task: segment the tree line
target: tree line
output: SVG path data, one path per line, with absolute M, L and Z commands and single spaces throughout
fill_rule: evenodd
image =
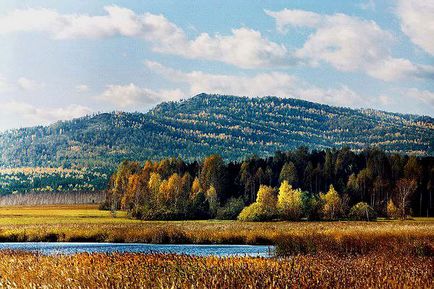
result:
M 202 160 L 187 163 L 178 158 L 171 158 L 158 161 L 147 161 L 143 164 L 135 161 L 123 161 L 111 177 L 105 201 L 101 204 L 101 208 L 113 210 L 126 210 L 133 218 L 166 220 L 181 219 L 205 219 L 210 218 L 252 220 L 266 220 L 277 219 L 298 220 L 304 218 L 311 220 L 347 218 L 360 219 L 374 219 L 378 216 L 386 216 L 394 218 L 404 218 L 409 215 L 420 216 L 434 216 L 433 200 L 434 180 L 434 157 L 419 157 L 387 153 L 377 148 L 369 148 L 357 153 L 346 147 L 339 149 L 328 149 L 324 151 L 310 150 L 304 146 L 294 151 L 282 152 L 278 151 L 272 157 L 262 158 L 253 156 L 241 162 L 225 162 L 219 154 L 211 155 Z
M 37 192 L 21 193 L 11 194 L 0 196 L 0 207 L 21 206 L 55 205 L 53 204 L 60 205 L 91 204 L 99 204 L 105 200 L 105 194 L 102 192 L 93 192 L 84 191 L 80 192 Z

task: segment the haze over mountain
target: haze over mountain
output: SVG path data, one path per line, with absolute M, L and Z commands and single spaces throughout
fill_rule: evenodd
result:
M 103 113 L 67 121 L 58 122 L 51 125 L 11 130 L 0 134 L 0 167 L 44 166 L 62 167 L 81 166 L 115 167 L 122 159 L 146 160 L 175 156 L 188 160 L 197 159 L 213 153 L 219 153 L 227 160 L 241 159 L 253 155 L 264 156 L 271 155 L 278 150 L 288 150 L 303 146 L 313 149 L 320 149 L 347 146 L 358 151 L 369 146 L 377 146 L 388 152 L 422 155 L 434 155 L 434 119 L 426 116 L 406 115 L 378 111 L 370 109 L 360 110 L 330 106 L 295 99 L 274 97 L 254 98 L 231 96 L 200 94 L 189 99 L 177 102 L 163 102 L 147 113 L 127 113 L 123 112 Z

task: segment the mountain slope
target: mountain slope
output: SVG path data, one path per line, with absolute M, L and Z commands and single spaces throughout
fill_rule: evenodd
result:
M 212 153 L 220 153 L 227 159 L 238 159 L 255 154 L 262 156 L 272 154 L 277 150 L 289 150 L 303 145 L 319 149 L 334 147 L 350 146 L 354 149 L 362 149 L 368 146 L 378 146 L 389 152 L 407 153 L 422 155 L 434 155 L 434 118 L 396 114 L 372 110 L 356 110 L 330 106 L 294 99 L 284 99 L 275 97 L 253 98 L 201 94 L 184 101 L 163 103 L 147 113 L 105 113 L 57 123 L 46 127 L 36 127 L 13 130 L 0 134 L 0 166 L 6 167 L 31 166 L 63 166 L 68 167 L 72 165 L 112 167 L 125 158 L 138 160 L 155 159 L 171 156 L 179 156 L 187 160 L 196 159 Z

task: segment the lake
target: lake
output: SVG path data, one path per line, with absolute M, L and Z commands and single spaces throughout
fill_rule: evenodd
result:
M 60 242 L 56 243 L 36 242 L 26 242 L 24 243 L 0 243 L 0 250 L 20 250 L 36 252 L 49 255 L 54 254 L 72 254 L 85 252 L 90 253 L 110 253 L 114 252 L 135 253 L 171 253 L 201 256 L 221 256 L 219 257 L 236 256 L 269 257 L 274 246 L 256 245 L 209 245 L 187 244 L 155 244 L 133 243 L 64 243 Z

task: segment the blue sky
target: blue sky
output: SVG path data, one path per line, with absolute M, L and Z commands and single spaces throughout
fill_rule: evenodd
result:
M 40 0 L 14 1 L 2 0 L 0 6 L 0 130 L 49 123 L 62 119 L 68 119 L 95 112 L 116 110 L 147 111 L 161 101 L 184 99 L 202 92 L 259 97 L 269 95 L 298 98 L 327 104 L 357 108 L 373 108 L 395 112 L 434 115 L 434 2 L 422 0 L 350 1 L 86 1 L 44 1 Z

